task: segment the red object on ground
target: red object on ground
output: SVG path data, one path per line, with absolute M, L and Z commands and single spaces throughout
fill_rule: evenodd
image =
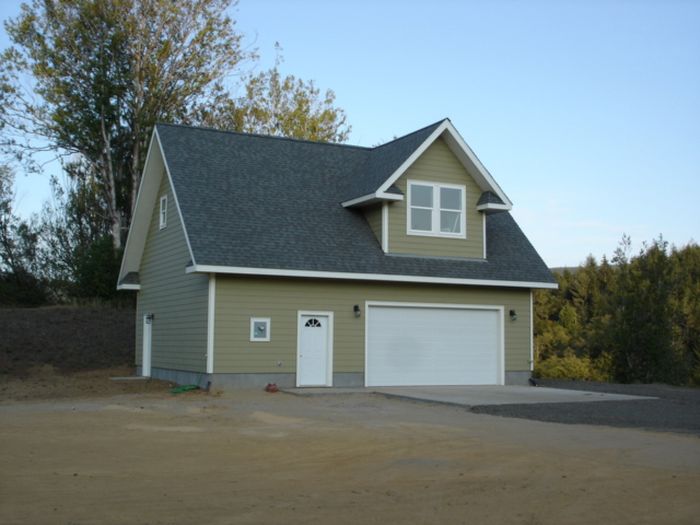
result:
M 276 384 L 274 383 L 268 383 L 265 388 L 265 391 L 271 393 L 275 393 L 279 391 L 279 390 Z

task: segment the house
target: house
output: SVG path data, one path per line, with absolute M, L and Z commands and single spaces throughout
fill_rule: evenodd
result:
M 533 364 L 532 289 L 557 287 L 553 276 L 510 215 L 511 201 L 447 119 L 377 147 L 369 148 L 160 124 L 154 130 L 119 276 L 118 289 L 137 291 L 136 363 L 140 374 L 185 383 L 256 387 L 273 381 L 281 386 L 341 386 L 527 384 Z

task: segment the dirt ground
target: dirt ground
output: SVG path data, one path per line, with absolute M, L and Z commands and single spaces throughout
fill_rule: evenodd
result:
M 700 439 L 693 436 L 581 425 L 567 425 L 475 414 L 461 408 L 387 399 L 364 394 L 306 397 L 243 390 L 220 395 L 200 393 L 171 395 L 163 382 L 140 386 L 145 392 L 114 395 L 110 389 L 78 392 L 78 397 L 63 399 L 25 392 L 26 399 L 17 401 L 14 387 L 6 382 L 0 405 L 0 523 L 63 524 L 104 523 L 139 524 L 204 523 L 216 524 L 425 523 L 581 524 L 600 523 L 696 523 L 700 514 Z

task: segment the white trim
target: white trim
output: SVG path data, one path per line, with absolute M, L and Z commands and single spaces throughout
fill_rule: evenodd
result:
M 406 207 L 406 235 L 462 239 L 467 239 L 466 216 L 466 186 L 456 184 L 440 183 L 411 179 L 407 181 L 407 189 L 408 197 Z M 460 226 L 461 230 L 459 233 L 441 232 L 441 211 L 443 211 L 440 200 L 440 188 L 456 189 L 460 190 L 461 194 Z M 432 188 L 433 201 L 432 207 L 414 206 L 411 203 L 412 185 L 427 186 Z M 411 228 L 411 214 L 414 207 L 421 209 L 431 209 L 431 231 L 419 230 L 415 230 Z M 454 210 L 445 209 L 445 211 L 458 211 Z
M 131 210 L 132 216 L 132 222 L 129 229 L 124 247 L 124 251 L 120 267 L 119 275 L 118 279 L 120 280 L 129 272 L 125 272 L 125 267 L 130 244 L 134 242 L 132 232 L 133 234 L 133 224 L 136 218 L 136 210 L 139 209 L 139 204 L 142 198 L 142 192 L 144 191 L 143 176 L 145 175 L 147 167 L 149 166 L 149 162 L 153 148 L 153 143 L 155 139 L 155 133 L 153 133 L 150 140 L 147 154 L 144 165 L 144 168 L 137 192 L 137 197 L 134 209 Z M 145 243 L 145 234 L 144 236 L 144 245 Z M 120 289 L 118 285 L 117 289 Z M 130 288 L 121 288 L 126 289 Z
M 208 297 L 207 324 L 207 343 L 206 366 L 206 372 L 213 375 L 214 369 L 215 333 L 216 298 L 216 274 L 212 273 L 209 274 Z
M 396 182 L 406 171 L 425 151 L 433 142 L 445 132 L 447 133 L 446 141 L 448 145 L 465 167 L 473 167 L 477 173 L 469 172 L 472 176 L 476 175 L 475 180 L 481 189 L 485 191 L 489 190 L 494 192 L 505 204 L 508 210 L 512 208 L 512 203 L 491 175 L 457 131 L 449 120 L 445 119 L 431 134 L 378 189 L 377 193 L 386 192 L 390 186 Z
M 167 226 L 167 194 L 161 196 L 159 200 L 159 230 L 164 230 Z
M 250 317 L 250 331 L 249 336 L 250 342 L 271 342 L 271 318 L 267 317 Z M 254 330 L 254 324 L 258 322 L 263 322 L 267 324 L 266 335 L 264 338 L 256 337 Z
M 382 249 L 384 253 L 389 253 L 389 215 L 388 202 L 382 203 L 381 218 L 382 223 L 381 232 L 381 239 Z
M 123 279 L 126 274 L 133 271 L 138 273 L 154 207 L 158 201 L 158 187 L 146 189 L 146 177 L 149 172 L 149 163 L 152 159 L 151 155 L 157 146 L 173 197 L 174 202 L 186 242 L 190 259 L 194 264 L 195 260 L 185 222 L 182 215 L 177 194 L 159 136 L 156 128 L 154 128 L 140 183 L 135 207 L 132 211 L 132 220 L 128 234 L 119 274 L 119 280 Z M 136 260 L 128 262 L 130 252 L 140 249 Z M 142 202 L 146 193 L 150 193 L 149 198 L 154 199 L 149 203 Z M 142 211 L 143 207 L 148 205 L 150 209 Z M 141 244 L 140 248 L 133 243 Z
M 372 193 L 346 201 L 341 202 L 342 207 L 351 207 L 360 204 L 370 204 L 379 201 L 400 201 L 404 199 L 404 195 L 393 193 L 381 192 L 377 191 L 377 192 Z
M 486 225 L 486 215 L 482 213 L 482 235 L 483 255 L 483 259 L 487 259 L 487 252 Z
M 143 377 L 151 377 L 152 369 L 152 319 L 151 314 L 144 314 L 143 317 L 142 344 L 142 351 L 141 368 Z
M 530 372 L 534 371 L 534 333 L 533 302 L 533 292 L 534 291 L 530 290 L 530 325 L 529 329 L 530 349 Z
M 117 286 L 117 290 L 132 290 L 139 291 L 141 288 L 140 284 L 120 284 Z
M 213 273 L 247 275 L 314 278 L 359 280 L 443 284 L 503 287 L 557 289 L 559 284 L 553 283 L 518 281 L 508 281 L 477 279 L 453 278 L 385 274 L 317 271 L 260 268 L 204 265 L 191 265 L 186 268 L 186 273 Z
M 499 337 L 498 375 L 500 379 L 499 385 L 505 384 L 505 330 L 504 315 L 505 307 L 501 305 L 458 304 L 448 303 L 428 303 L 381 301 L 365 301 L 365 349 L 364 386 L 367 387 L 368 343 L 368 329 L 369 309 L 373 306 L 416 308 L 462 309 L 463 310 L 493 310 L 499 313 L 500 332 Z
M 297 310 L 297 342 L 296 365 L 296 377 L 295 381 L 296 387 L 307 386 L 325 386 L 329 387 L 333 386 L 333 344 L 334 336 L 333 332 L 334 324 L 334 311 L 319 311 Z M 327 360 L 326 381 L 326 385 L 301 385 L 299 382 L 299 370 L 301 339 L 301 320 L 302 316 L 312 316 L 327 317 L 328 321 L 327 340 Z
M 512 208 L 508 206 L 503 204 L 493 203 L 484 203 L 476 207 L 476 210 L 481 212 L 486 211 L 494 210 L 501 211 L 507 211 Z

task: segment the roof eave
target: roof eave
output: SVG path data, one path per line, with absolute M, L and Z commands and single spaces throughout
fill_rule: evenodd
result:
M 538 289 L 557 289 L 559 284 L 550 282 L 499 280 L 443 277 L 414 275 L 387 274 L 344 272 L 318 271 L 268 268 L 221 266 L 217 265 L 203 265 L 195 264 L 186 267 L 186 273 L 211 273 L 241 275 L 285 277 L 333 279 L 393 282 L 405 282 L 439 284 L 481 286 L 517 288 Z
M 376 193 L 385 193 L 427 149 L 438 138 L 445 134 L 448 146 L 466 168 L 471 168 L 472 175 L 483 191 L 491 191 L 500 198 L 509 211 L 512 207 L 512 202 L 461 136 L 449 119 L 445 119 L 407 159 L 384 182 L 378 189 Z
M 477 211 L 483 212 L 502 211 L 509 211 L 512 209 L 512 205 L 493 203 L 484 203 L 476 207 Z
M 341 203 L 342 207 L 360 207 L 365 206 L 379 202 L 390 201 L 399 201 L 404 200 L 404 196 L 399 194 L 383 192 L 377 192 L 371 193 L 363 196 L 348 200 Z

